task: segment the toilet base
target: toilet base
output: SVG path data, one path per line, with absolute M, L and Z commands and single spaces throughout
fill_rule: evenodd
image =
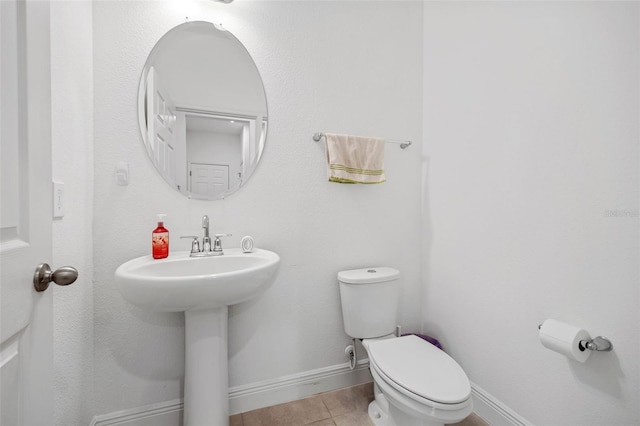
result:
M 444 423 L 433 420 L 418 419 L 418 418 L 411 416 L 391 405 L 380 391 L 375 392 L 375 399 L 368 405 L 368 413 L 369 417 L 375 426 L 444 426 Z
M 368 409 L 368 413 L 369 417 L 375 426 L 396 426 L 395 422 L 392 422 L 387 413 L 381 410 L 379 406 L 375 400 L 369 404 Z

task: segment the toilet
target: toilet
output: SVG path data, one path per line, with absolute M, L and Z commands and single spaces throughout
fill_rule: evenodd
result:
M 369 416 L 376 426 L 440 426 L 461 421 L 471 413 L 473 408 L 470 383 L 463 369 L 446 353 L 430 343 L 414 335 L 397 337 L 393 334 L 397 325 L 400 288 L 400 271 L 389 267 L 377 267 L 338 272 L 338 278 L 345 331 L 350 337 L 360 339 L 368 354 L 370 371 L 374 381 L 374 399 L 369 406 Z

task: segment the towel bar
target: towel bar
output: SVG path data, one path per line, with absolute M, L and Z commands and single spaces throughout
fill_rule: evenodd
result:
M 405 141 L 391 140 L 385 139 L 384 142 L 386 143 L 399 144 L 401 149 L 405 149 L 411 145 L 413 143 L 410 141 Z M 319 142 L 323 136 L 324 138 L 325 136 L 326 135 L 322 132 L 315 132 L 313 136 L 313 140 L 317 142 Z

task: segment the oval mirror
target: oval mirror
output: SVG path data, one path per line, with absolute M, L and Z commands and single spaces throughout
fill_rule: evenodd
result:
M 223 198 L 239 189 L 253 174 L 263 151 L 266 140 L 267 122 L 267 104 L 261 77 L 252 58 L 240 41 L 227 31 L 209 22 L 195 21 L 182 24 L 172 29 L 157 42 L 146 61 L 140 80 L 138 98 L 138 112 L 141 135 L 148 155 L 157 170 L 168 184 L 189 198 L 212 200 Z

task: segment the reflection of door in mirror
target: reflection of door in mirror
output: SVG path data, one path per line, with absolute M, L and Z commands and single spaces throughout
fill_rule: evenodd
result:
M 193 163 L 189 162 L 189 191 L 197 195 L 210 196 L 215 197 L 226 192 L 229 188 L 229 165 Z
M 234 190 L 241 186 L 245 172 L 245 164 L 252 164 L 255 133 L 255 119 L 243 117 L 223 115 L 209 111 L 179 111 L 177 115 L 178 129 L 185 129 L 177 132 L 177 147 L 185 146 L 184 161 L 184 176 L 188 181 L 187 190 L 195 195 L 221 197 L 230 190 Z M 181 180 L 180 171 L 182 154 L 180 154 L 177 167 L 178 171 L 177 181 Z M 184 135 L 184 142 L 179 141 Z
M 175 178 L 176 174 L 175 165 L 175 124 L 176 120 L 174 103 L 161 83 L 161 78 L 153 66 L 147 76 L 147 127 L 148 135 L 147 142 L 148 144 L 147 149 L 157 169 L 170 183 L 175 184 Z

